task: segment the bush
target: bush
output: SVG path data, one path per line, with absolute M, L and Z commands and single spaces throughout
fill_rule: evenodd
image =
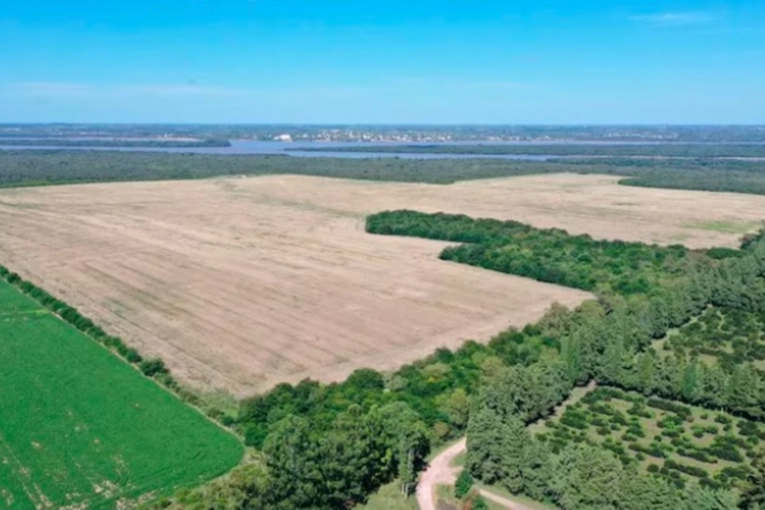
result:
M 667 460 L 665 463 L 665 468 L 674 470 L 700 478 L 708 478 L 708 473 L 704 470 L 700 468 L 683 464 L 681 464 L 671 460 Z
M 124 353 L 124 357 L 128 362 L 133 363 L 140 363 L 143 359 L 137 351 L 133 348 L 127 348 Z
M 460 473 L 456 481 L 455 486 L 455 495 L 458 499 L 462 499 L 470 493 L 472 489 L 474 484 L 474 480 L 471 474 L 468 469 L 463 469 Z
M 609 434 L 610 434 L 610 429 L 605 427 L 599 427 L 595 430 L 598 435 L 605 436 Z
M 676 414 L 684 420 L 691 416 L 691 410 L 687 406 L 664 400 L 662 399 L 652 398 L 647 401 L 647 405 L 650 407 L 662 410 Z
M 725 425 L 729 424 L 733 421 L 728 417 L 727 416 L 720 414 L 719 414 L 715 417 L 714 421 L 720 424 Z
M 156 358 L 151 358 L 153 359 L 144 360 L 138 363 L 138 366 L 142 373 L 148 377 L 152 377 L 158 374 L 166 374 L 169 372 L 164 363 L 162 359 Z
M 469 507 L 473 510 L 489 510 L 488 505 L 483 497 L 478 495 L 472 498 L 472 505 Z
M 652 445 L 647 448 L 637 443 L 631 443 L 627 446 L 631 450 L 649 455 L 656 458 L 665 458 L 666 454 L 658 447 L 656 445 Z

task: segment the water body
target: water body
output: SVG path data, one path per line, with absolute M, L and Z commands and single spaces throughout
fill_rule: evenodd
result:
M 0 149 L 9 150 L 78 150 L 101 151 L 153 152 L 172 153 L 229 155 L 275 155 L 318 158 L 323 157 L 353 159 L 388 158 L 415 159 L 493 159 L 542 161 L 556 158 L 556 156 L 537 155 L 486 155 L 409 153 L 405 152 L 385 153 L 366 152 L 362 153 L 325 151 L 303 151 L 299 149 L 318 148 L 336 148 L 384 145 L 379 142 L 291 142 L 236 140 L 231 140 L 231 147 L 89 147 L 85 146 L 71 147 L 49 146 L 44 145 L 45 138 L 40 138 L 41 145 L 29 146 L 0 145 Z M 431 142 L 414 143 L 407 142 L 406 145 L 435 145 Z M 404 142 L 396 142 L 389 145 L 400 145 Z M 442 145 L 454 145 L 453 141 Z M 73 137 L 65 139 L 80 140 Z M 25 139 L 38 139 L 30 137 Z M 12 139 L 1 137 L 0 139 Z
M 238 155 L 276 155 L 297 157 L 358 159 L 391 158 L 426 160 L 433 159 L 486 159 L 540 161 L 564 158 L 583 158 L 590 159 L 605 158 L 664 159 L 664 156 L 617 156 L 567 155 L 495 154 L 474 154 L 387 152 L 353 152 L 324 150 L 320 151 L 300 150 L 320 148 L 325 149 L 355 147 L 393 146 L 476 145 L 590 145 L 673 145 L 677 142 L 548 141 L 530 142 L 487 141 L 433 142 L 331 142 L 301 141 L 295 142 L 231 140 L 231 147 L 98 147 L 80 146 L 74 147 L 46 146 L 45 141 L 51 137 L 6 137 L 0 136 L 0 140 L 40 140 L 40 145 L 29 146 L 23 145 L 0 145 L 0 149 L 11 150 L 77 150 L 100 151 L 151 152 L 187 154 Z M 743 157 L 716 157 L 720 160 L 763 161 L 765 158 Z M 684 142 L 683 145 L 727 145 L 727 142 Z M 57 137 L 58 141 L 62 139 L 77 141 L 93 139 L 88 137 Z M 762 142 L 736 143 L 743 145 L 763 145 Z M 675 156 L 670 159 L 697 159 L 693 157 Z

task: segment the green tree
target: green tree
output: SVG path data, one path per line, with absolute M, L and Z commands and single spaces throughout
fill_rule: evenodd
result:
M 267 465 L 272 481 L 270 488 L 272 501 L 280 508 L 308 508 L 317 507 L 323 500 L 321 465 L 324 461 L 315 440 L 310 437 L 310 428 L 307 420 L 294 416 L 288 416 L 277 424 L 266 439 L 263 450 L 267 460 Z
M 470 398 L 464 388 L 458 388 L 450 393 L 438 397 L 437 402 L 440 408 L 447 414 L 452 425 L 458 429 L 463 429 L 466 425 L 469 417 L 470 405 Z
M 463 469 L 460 473 L 456 481 L 455 486 L 455 495 L 458 499 L 462 499 L 470 493 L 472 489 L 474 484 L 474 480 L 469 470 Z
M 634 467 L 625 471 L 625 475 L 618 495 L 620 507 L 624 510 L 642 510 L 646 509 L 657 510 L 676 510 L 685 508 L 683 498 L 676 488 L 664 479 L 659 477 L 651 476 L 640 473 Z
M 551 489 L 557 496 L 557 502 L 563 510 L 576 510 L 584 508 L 615 508 L 620 499 L 620 492 L 622 481 L 622 463 L 608 451 L 582 444 L 568 444 L 563 450 L 552 467 Z
M 417 476 L 424 463 L 424 458 L 428 451 L 427 428 L 417 413 L 404 402 L 396 402 L 380 407 L 379 413 L 384 435 L 384 443 L 392 454 L 389 459 L 393 464 L 400 480 L 402 494 L 409 495 L 416 485 Z
M 521 420 L 512 416 L 505 420 L 503 430 L 504 436 L 501 442 L 497 445 L 501 450 L 501 461 L 503 465 L 502 471 L 504 476 L 500 483 L 512 493 L 523 493 L 525 489 L 525 475 L 526 467 L 525 463 L 528 459 L 527 454 L 531 448 L 532 444 L 532 440 L 530 434 Z
M 739 506 L 739 498 L 737 494 L 731 490 L 719 489 L 714 489 L 701 486 L 697 483 L 691 483 L 685 489 L 683 499 L 688 510 L 736 510 Z
M 488 484 L 493 484 L 504 480 L 506 476 L 502 445 L 508 432 L 505 424 L 497 411 L 484 405 L 478 408 L 477 412 L 471 413 L 467 428 L 467 442 L 466 469 L 476 478 Z
M 761 448 L 752 461 L 752 471 L 749 476 L 746 484 L 743 490 L 742 499 L 743 508 L 754 509 L 765 509 L 765 448 Z

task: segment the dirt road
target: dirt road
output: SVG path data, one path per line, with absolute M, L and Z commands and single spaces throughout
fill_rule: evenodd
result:
M 419 481 L 416 494 L 418 504 L 421 510 L 437 510 L 435 493 L 436 487 L 440 485 L 452 485 L 456 482 L 456 478 L 461 469 L 451 465 L 455 457 L 466 450 L 466 438 L 462 438 L 456 443 L 445 450 L 433 459 L 426 470 L 422 474 Z
M 421 510 L 437 510 L 437 498 L 435 494 L 436 488 L 441 485 L 453 485 L 462 468 L 452 466 L 454 459 L 466 450 L 466 438 L 462 438 L 456 443 L 445 450 L 433 459 L 426 470 L 421 476 L 418 484 L 416 496 L 418 504 Z M 500 496 L 481 488 L 480 493 L 485 498 L 493 501 L 511 510 L 534 510 L 529 507 L 505 497 Z

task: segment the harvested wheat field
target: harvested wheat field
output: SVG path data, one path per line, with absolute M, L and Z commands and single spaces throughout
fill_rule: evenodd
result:
M 337 381 L 361 365 L 386 370 L 421 357 L 441 346 L 455 347 L 468 338 L 484 340 L 508 326 L 535 321 L 555 301 L 572 307 L 588 297 L 588 293 L 437 260 L 443 242 L 368 235 L 363 230 L 365 214 L 396 208 L 454 212 L 524 221 L 539 226 L 556 226 L 601 237 L 686 244 L 690 246 L 729 245 L 765 215 L 765 197 L 619 187 L 611 177 L 564 175 L 467 182 L 448 186 L 353 181 L 291 176 L 175 182 L 101 184 L 6 190 L 0 191 L 0 261 L 70 303 L 147 355 L 160 355 L 181 380 L 201 389 L 226 388 L 239 396 L 307 377 Z

